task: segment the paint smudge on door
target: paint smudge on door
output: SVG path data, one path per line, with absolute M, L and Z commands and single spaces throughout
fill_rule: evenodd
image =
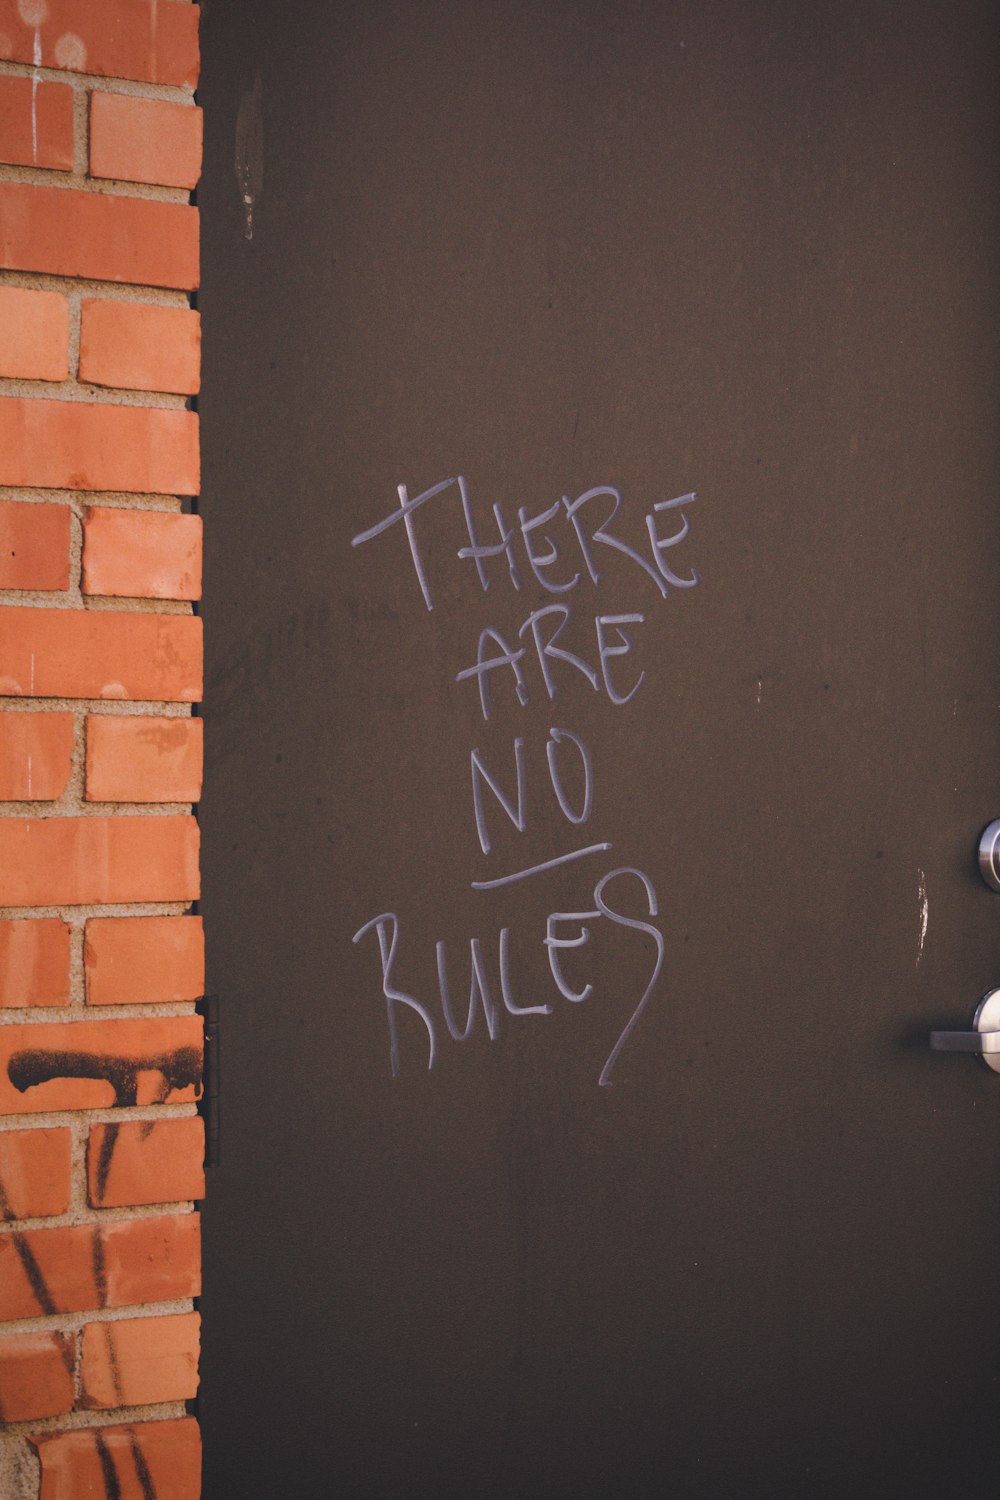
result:
M 252 87 L 242 93 L 236 121 L 235 142 L 235 171 L 244 213 L 244 234 L 247 242 L 253 239 L 254 209 L 262 191 L 263 179 L 263 147 L 262 80 L 258 70 Z
M 916 967 L 919 967 L 923 953 L 928 926 L 929 910 L 925 873 L 922 869 L 918 869 L 918 899 L 920 922 Z

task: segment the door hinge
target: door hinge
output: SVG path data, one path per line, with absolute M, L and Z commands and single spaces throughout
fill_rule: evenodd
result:
M 203 996 L 199 1009 L 204 1021 L 204 1055 L 203 1088 L 200 1109 L 205 1125 L 205 1167 L 217 1167 L 220 1162 L 220 1035 L 219 996 Z

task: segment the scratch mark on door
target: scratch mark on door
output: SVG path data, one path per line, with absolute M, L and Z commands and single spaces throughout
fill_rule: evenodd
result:
M 918 900 L 920 916 L 920 927 L 916 965 L 919 968 L 923 952 L 928 928 L 929 910 L 925 873 L 923 869 L 918 869 Z
M 258 70 L 252 87 L 242 93 L 236 121 L 235 146 L 235 171 L 244 211 L 244 236 L 249 241 L 253 239 L 254 208 L 261 194 L 263 182 L 263 148 L 262 81 Z

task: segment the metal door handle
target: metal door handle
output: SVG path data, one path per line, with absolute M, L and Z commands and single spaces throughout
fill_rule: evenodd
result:
M 985 995 L 977 1008 L 973 1021 L 974 1030 L 967 1031 L 932 1031 L 930 1038 L 931 1049 L 948 1052 L 965 1052 L 978 1054 L 993 1071 L 1000 1072 L 1000 989 L 993 989 Z
M 966 1052 L 980 1054 L 1000 1053 L 1000 1031 L 981 1033 L 977 1031 L 966 1032 L 950 1031 L 933 1031 L 931 1035 L 931 1049 L 949 1052 Z

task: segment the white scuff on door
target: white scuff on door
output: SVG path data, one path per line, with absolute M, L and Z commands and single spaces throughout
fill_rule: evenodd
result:
M 925 873 L 923 869 L 918 869 L 918 901 L 920 917 L 920 927 L 916 963 L 916 967 L 919 967 L 923 953 L 928 928 L 929 910 Z

